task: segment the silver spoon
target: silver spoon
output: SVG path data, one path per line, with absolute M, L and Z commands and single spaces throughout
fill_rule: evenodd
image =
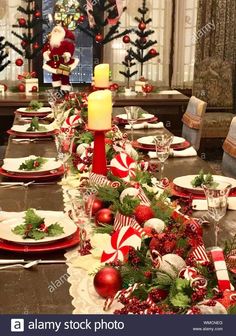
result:
M 0 267 L 0 270 L 11 268 L 19 268 L 17 267 L 21 268 L 28 269 L 36 265 L 41 261 L 39 260 L 35 260 L 33 261 L 32 261 L 28 263 L 23 265 L 24 264 L 13 264 L 5 266 Z

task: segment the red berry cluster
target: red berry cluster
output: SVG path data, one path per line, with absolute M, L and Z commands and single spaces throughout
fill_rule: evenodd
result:
M 123 295 L 121 295 L 119 299 L 119 302 L 123 304 L 125 306 L 123 308 L 119 310 L 115 310 L 114 314 L 120 314 L 118 315 L 125 314 L 133 314 L 137 315 L 150 314 L 160 314 L 162 313 L 161 309 L 157 306 L 149 303 L 146 301 L 142 301 L 138 299 L 135 297 L 131 298 L 127 298 Z
M 137 256 L 137 252 L 132 246 L 129 251 L 129 263 L 135 267 L 139 268 L 138 267 L 138 265 L 139 265 L 141 261 L 139 257 Z
M 155 288 L 151 290 L 149 294 L 150 299 L 155 303 L 156 303 L 165 299 L 168 295 L 168 291 L 161 289 Z
M 198 288 L 198 290 L 194 292 L 191 296 L 192 303 L 193 302 L 197 302 L 202 301 L 205 296 L 207 292 L 206 289 L 202 288 Z
M 84 256 L 90 254 L 92 253 L 90 252 L 92 248 L 90 241 L 90 239 L 89 239 L 85 241 L 83 247 L 82 247 L 77 251 L 79 252 L 81 256 Z

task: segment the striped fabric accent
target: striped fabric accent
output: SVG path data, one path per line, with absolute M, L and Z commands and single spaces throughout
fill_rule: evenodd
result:
M 182 120 L 182 122 L 190 128 L 196 129 L 200 129 L 201 125 L 201 118 L 199 116 L 195 115 L 195 116 L 187 112 L 183 115 Z
M 115 231 L 120 229 L 125 226 L 130 226 L 143 236 L 146 235 L 144 230 L 143 229 L 133 217 L 126 216 L 118 212 L 117 212 L 115 216 L 114 223 L 114 229 Z
M 150 205 L 151 203 L 147 196 L 146 195 L 142 188 L 139 188 L 139 193 L 138 198 L 140 199 L 141 203 L 142 204 L 146 205 Z
M 108 186 L 110 185 L 110 181 L 103 175 L 98 174 L 94 173 L 90 173 L 90 178 L 89 176 L 90 182 L 93 185 L 104 186 Z
M 228 154 L 233 157 L 236 158 L 236 138 L 232 138 L 232 137 L 228 135 L 225 141 L 224 142 L 223 146 L 223 150 Z M 236 133 L 236 130 L 235 131 Z
M 193 256 L 198 263 L 204 263 L 209 261 L 209 258 L 208 258 L 206 250 L 204 245 L 202 245 L 204 244 L 200 245 L 193 250 L 192 253 Z

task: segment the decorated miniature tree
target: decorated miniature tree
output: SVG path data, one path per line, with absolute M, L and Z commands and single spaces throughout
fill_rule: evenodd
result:
M 138 61 L 141 65 L 141 69 L 140 73 L 142 77 L 143 75 L 143 67 L 144 63 L 159 55 L 159 54 L 156 49 L 152 48 L 150 48 L 158 42 L 155 40 L 148 39 L 150 35 L 154 34 L 154 30 L 148 29 L 148 24 L 152 23 L 152 19 L 147 17 L 149 9 L 146 6 L 146 0 L 143 0 L 142 7 L 137 9 L 140 14 L 140 17 L 135 17 L 135 19 L 138 23 L 138 28 L 133 30 L 137 37 L 135 41 L 130 40 L 130 43 L 136 48 L 131 50 L 131 56 Z
M 8 54 L 5 50 L 7 44 L 6 43 L 5 41 L 4 43 L 4 37 L 2 36 L 0 36 L 0 72 L 4 70 L 6 66 L 10 63 L 10 60 L 7 60 Z
M 125 71 L 120 71 L 120 75 L 121 73 L 126 79 L 127 77 L 127 88 L 131 87 L 130 86 L 130 78 L 131 78 L 139 72 L 137 70 L 133 71 L 130 69 L 137 64 L 136 63 L 132 61 L 135 60 L 131 54 L 132 52 L 132 48 L 131 48 L 127 50 L 127 55 L 125 57 L 124 61 L 122 63 L 125 67 Z
M 85 33 L 90 36 L 98 43 L 104 45 L 131 32 L 131 29 L 127 29 L 121 32 L 120 33 L 119 29 L 121 22 L 119 21 L 120 17 L 127 8 L 123 7 L 120 0 L 100 0 L 95 3 L 92 1 L 87 1 L 87 6 L 81 6 L 80 10 L 82 14 L 78 21 L 78 28 Z
M 13 28 L 20 28 L 24 31 L 21 35 L 14 31 L 11 33 L 21 40 L 21 50 L 13 44 L 8 41 L 8 45 L 24 58 L 28 59 L 28 71 L 30 72 L 32 68 L 32 61 L 42 48 L 39 42 L 43 32 L 40 28 L 43 23 L 47 23 L 42 18 L 42 14 L 37 4 L 37 1 L 31 0 L 22 0 L 26 3 L 26 7 L 20 6 L 16 9 L 22 16 L 17 19 L 17 24 L 13 25 Z M 20 58 L 16 60 L 16 65 L 21 66 L 25 63 Z

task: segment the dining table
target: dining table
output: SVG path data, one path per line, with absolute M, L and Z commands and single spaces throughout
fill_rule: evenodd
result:
M 0 260 L 5 259 L 48 260 L 61 260 L 61 263 L 40 264 L 29 269 L 17 268 L 11 268 L 0 271 L 0 297 L 1 301 L 0 310 L 0 314 L 73 314 L 72 296 L 70 294 L 70 284 L 66 279 L 68 275 L 66 263 L 63 263 L 65 251 L 63 250 L 46 253 L 17 253 L 0 249 Z M 17 185 L 19 186 L 0 187 L 0 206 L 2 211 L 13 212 L 25 211 L 29 208 L 34 208 L 40 210 L 64 211 L 62 187 L 57 180 L 52 183 L 40 185 L 34 184 L 27 186 Z M 5 158 L 18 158 L 33 155 L 45 157 L 55 157 L 57 154 L 54 138 L 34 142 L 22 143 L 14 141 L 14 136 L 10 136 L 6 151 Z M 164 171 L 164 175 L 171 181 L 175 178 L 183 175 L 196 174 L 202 169 L 206 172 L 215 173 L 208 163 L 197 156 L 193 157 L 183 157 L 179 158 L 170 157 L 166 162 Z M 221 246 L 225 240 L 232 238 L 236 231 L 236 217 L 234 211 L 228 211 L 221 223 L 221 229 L 219 241 Z M 134 138 L 136 139 L 142 136 L 163 134 L 169 132 L 166 128 L 159 129 L 140 129 L 134 131 Z M 203 225 L 204 233 L 204 240 L 206 247 L 211 246 L 214 234 L 212 224 Z M 62 279 L 59 290 L 50 291 L 50 286 L 54 285 L 58 279 Z M 207 212 L 195 211 L 192 216 L 199 217 L 205 216 Z M 15 124 L 22 124 L 26 122 L 17 116 L 14 121 Z M 125 110 L 121 108 L 114 108 L 114 116 Z M 130 132 L 121 127 L 122 131 L 127 132 L 129 137 Z M 5 178 L 1 177 L 0 182 L 8 180 Z

